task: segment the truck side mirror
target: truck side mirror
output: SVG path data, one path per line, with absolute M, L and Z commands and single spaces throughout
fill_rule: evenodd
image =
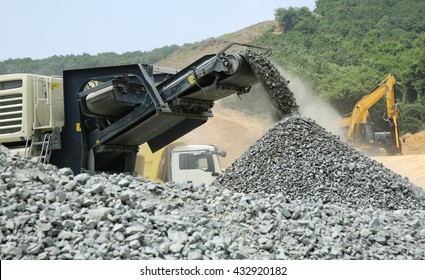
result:
M 210 146 L 214 147 L 214 152 L 212 153 L 217 154 L 221 157 L 226 157 L 227 154 L 226 151 L 222 150 L 219 150 L 218 146 L 213 144 L 213 145 Z

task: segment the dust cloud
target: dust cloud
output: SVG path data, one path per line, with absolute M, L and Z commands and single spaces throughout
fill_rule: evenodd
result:
M 273 105 L 266 90 L 260 83 L 253 86 L 250 92 L 239 97 L 235 96 L 225 98 L 216 103 L 212 110 L 215 115 L 208 122 L 184 136 L 188 144 L 215 144 L 227 152 L 227 157 L 220 159 L 223 168 L 227 168 L 235 159 L 239 157 L 252 145 L 271 127 L 279 120 L 279 112 Z M 313 119 L 320 125 L 333 133 L 341 136 L 342 134 L 339 129 L 338 124 L 339 115 L 335 109 L 317 96 L 311 88 L 299 78 L 293 75 L 288 74 L 280 68 L 279 70 L 284 77 L 288 80 L 290 80 L 289 87 L 294 94 L 302 115 Z M 228 101 L 233 98 L 235 99 L 231 106 L 226 105 Z
M 249 94 L 256 97 L 255 102 L 255 108 L 252 107 L 252 103 L 250 106 L 249 102 L 253 101 L 248 100 L 248 105 L 246 107 L 252 109 L 251 113 L 258 118 L 261 118 L 265 122 L 271 127 L 280 120 L 280 113 L 278 109 L 274 106 L 264 86 L 260 83 L 253 86 L 250 91 Z M 240 104 L 244 107 L 244 98 Z
M 301 115 L 308 117 L 316 121 L 316 123 L 323 127 L 334 134 L 344 138 L 345 136 L 343 132 L 340 128 L 338 122 L 340 115 L 336 109 L 330 104 L 320 98 L 309 85 L 298 77 L 285 71 L 281 68 L 278 69 L 282 77 L 289 81 L 289 88 L 294 94 Z M 261 83 L 253 86 L 247 97 L 242 96 L 238 106 L 241 111 L 245 111 L 244 108 L 251 108 L 251 115 L 261 119 L 268 123 L 269 127 L 280 120 L 280 114 L 277 108 L 273 105 L 269 98 L 269 94 Z
M 306 83 L 302 81 L 299 77 L 288 73 L 282 69 L 279 69 L 281 75 L 290 81 L 289 86 L 290 89 L 294 94 L 297 103 L 299 107 L 300 114 L 306 117 L 308 117 L 316 121 L 316 123 L 336 135 L 342 136 L 344 135 L 342 131 L 339 126 L 338 121 L 340 116 L 336 109 L 334 108 L 328 103 L 315 94 L 314 90 Z

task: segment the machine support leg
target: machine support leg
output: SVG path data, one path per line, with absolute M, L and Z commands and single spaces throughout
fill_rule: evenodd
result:
M 163 111 L 170 111 L 158 91 L 152 79 L 148 78 L 152 76 L 150 76 L 144 65 L 139 65 L 141 73 L 142 71 L 141 79 L 146 88 L 149 95 L 156 108 L 160 108 L 162 112 Z

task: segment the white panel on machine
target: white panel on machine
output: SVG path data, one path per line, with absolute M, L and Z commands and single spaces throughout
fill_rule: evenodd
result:
M 29 74 L 8 74 L 6 75 L 0 75 L 0 143 L 26 141 L 33 133 L 34 129 L 41 129 L 46 131 L 50 131 L 55 127 L 61 127 L 64 123 L 63 86 L 62 78 L 54 76 L 44 76 Z

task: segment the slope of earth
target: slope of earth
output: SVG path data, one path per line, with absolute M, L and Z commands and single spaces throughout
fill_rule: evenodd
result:
M 263 34 L 267 30 L 269 30 L 277 26 L 277 21 L 265 21 L 237 31 L 216 38 L 212 38 L 193 44 L 188 44 L 184 46 L 172 56 L 160 61 L 155 64 L 159 66 L 176 68 L 177 69 L 181 69 L 207 54 L 217 53 L 220 50 L 230 42 L 250 43 Z M 231 48 L 231 52 L 240 50 L 246 47 L 235 47 Z
M 422 131 L 414 134 L 408 133 L 403 136 L 403 153 L 404 155 L 425 154 L 425 131 Z

